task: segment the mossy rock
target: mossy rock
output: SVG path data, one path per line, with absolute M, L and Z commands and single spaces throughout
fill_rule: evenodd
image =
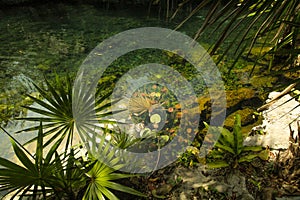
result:
M 245 108 L 241 110 L 238 110 L 229 115 L 225 120 L 224 125 L 224 127 L 230 130 L 232 130 L 235 121 L 235 117 L 237 114 L 241 116 L 241 124 L 243 127 L 254 124 L 257 120 L 257 119 L 254 114 L 255 110 L 251 108 Z
M 227 116 L 232 114 L 232 113 L 236 112 L 245 108 L 252 108 L 253 112 L 255 108 L 260 106 L 262 102 L 263 101 L 259 98 L 254 90 L 250 88 L 240 88 L 236 90 L 226 91 L 226 112 Z M 204 96 L 198 98 L 199 107 L 201 112 L 201 119 L 205 121 L 205 120 L 209 120 L 211 115 L 211 100 L 208 94 Z M 219 108 L 220 113 L 224 111 L 224 109 Z M 242 120 L 243 122 L 243 117 Z
M 7 111 L 8 107 L 8 106 L 4 104 L 0 104 L 0 111 L 1 113 L 5 113 Z
M 202 96 L 204 97 L 199 97 L 198 99 L 199 109 L 202 111 L 209 108 L 211 105 L 210 99 L 211 100 L 209 96 Z
M 241 103 L 242 101 L 246 101 L 249 99 L 255 98 L 256 97 L 256 93 L 253 89 L 247 88 L 240 88 L 236 90 L 234 90 L 226 91 L 226 108 L 229 108 L 234 106 L 237 104 Z M 199 104 L 200 110 L 204 110 L 211 106 L 210 99 L 209 95 L 205 95 L 198 98 L 198 102 Z
M 267 88 L 265 87 L 269 88 L 273 87 L 273 85 L 277 80 L 278 78 L 270 76 L 262 76 L 264 77 L 258 76 L 253 76 L 250 80 L 251 85 L 256 88 Z
M 226 91 L 226 98 L 227 106 L 225 107 L 229 108 L 234 106 L 244 101 L 246 101 L 255 97 L 255 91 L 253 89 L 247 88 L 238 88 L 240 89 L 230 91 Z
M 262 122 L 262 117 L 260 116 L 255 115 L 254 112 L 257 110 L 250 108 L 246 108 L 239 110 L 229 115 L 225 120 L 224 124 L 224 128 L 226 128 L 232 131 L 234 125 L 235 117 L 238 113 L 241 117 L 242 132 L 245 137 L 249 135 L 249 133 L 251 133 L 252 128 L 261 124 Z

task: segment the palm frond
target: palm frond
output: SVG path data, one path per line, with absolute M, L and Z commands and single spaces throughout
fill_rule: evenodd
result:
M 99 161 L 97 161 L 94 165 L 93 167 L 87 174 L 90 180 L 90 182 L 85 193 L 83 198 L 84 200 L 93 199 L 105 199 L 106 196 L 109 199 L 120 199 L 112 193 L 109 189 L 111 189 L 119 191 L 128 193 L 139 196 L 146 197 L 144 194 L 126 186 L 113 182 L 113 180 L 127 178 L 135 176 L 136 175 L 115 173 L 115 169 L 113 169 L 107 166 L 103 163 Z
M 12 138 L 11 141 L 12 145 L 16 156 L 22 165 L 18 165 L 13 162 L 3 158 L 0 158 L 0 164 L 3 168 L 0 169 L 0 183 L 2 186 L 0 190 L 1 191 L 5 190 L 16 191 L 15 196 L 19 195 L 22 197 L 29 195 L 34 199 L 37 199 L 41 194 L 43 198 L 46 198 L 49 193 L 50 195 L 53 191 L 51 188 L 52 183 L 51 182 L 56 179 L 53 175 L 54 169 L 54 165 L 50 162 L 53 152 L 57 150 L 58 145 L 55 145 L 56 148 L 52 148 L 49 152 L 47 156 L 46 163 L 43 157 L 43 141 L 42 124 L 40 124 L 40 128 L 38 134 L 36 149 L 36 156 L 30 155 L 19 146 Z
M 224 5 L 217 1 L 206 0 L 201 2 L 197 8 L 180 24 L 178 25 L 177 29 L 181 27 L 189 18 L 197 13 L 199 7 L 203 8 L 203 5 L 212 4 L 212 8 L 208 13 L 203 24 L 201 26 L 195 35 L 195 39 L 198 39 L 202 34 L 204 32 L 213 25 L 217 25 L 210 35 L 213 35 L 219 34 L 210 51 L 211 55 L 215 54 L 218 49 L 224 45 L 224 43 L 229 43 L 227 49 L 226 47 L 222 55 L 232 52 L 237 58 L 241 58 L 244 53 L 238 53 L 239 51 L 243 52 L 247 51 L 246 56 L 249 57 L 254 46 L 271 47 L 267 54 L 278 55 L 282 55 L 282 52 L 290 54 L 290 57 L 287 63 L 291 65 L 297 55 L 291 52 L 298 52 L 299 48 L 299 34 L 300 21 L 299 12 L 300 8 L 298 0 L 268 1 L 262 0 L 256 1 L 246 0 L 238 2 L 234 0 L 230 1 Z M 287 44 L 291 44 L 290 48 L 285 51 Z M 273 67 L 272 62 L 274 60 L 270 60 L 270 68 Z
M 32 96 L 28 95 L 39 107 L 27 106 L 23 106 L 30 111 L 37 114 L 38 116 L 17 118 L 21 120 L 36 122 L 39 121 L 43 122 L 44 134 L 48 139 L 43 146 L 47 146 L 58 140 L 65 140 L 65 152 L 73 145 L 74 141 L 84 137 L 87 132 L 97 129 L 101 129 L 100 123 L 115 123 L 107 118 L 111 113 L 110 109 L 111 103 L 107 100 L 111 93 L 101 94 L 101 91 L 97 90 L 96 95 L 97 93 L 96 99 L 93 99 L 91 95 L 78 96 L 78 101 L 75 101 L 76 105 L 73 105 L 73 97 L 74 93 L 71 78 L 67 76 L 66 80 L 59 78 L 57 75 L 54 84 L 51 84 L 45 77 L 45 81 L 47 89 L 44 89 L 35 84 L 34 85 L 39 93 L 41 94 L 42 99 L 39 99 Z M 31 126 L 31 127 L 19 131 L 16 133 L 38 130 L 40 126 Z M 73 114 L 73 106 L 78 106 L 75 110 L 80 113 Z M 33 142 L 39 138 L 35 137 L 27 143 Z

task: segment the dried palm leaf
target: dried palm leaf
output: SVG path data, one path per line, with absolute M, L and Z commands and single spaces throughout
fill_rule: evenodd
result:
M 152 106 L 152 102 L 149 98 L 145 97 L 141 96 L 143 95 L 139 95 L 136 97 L 134 97 L 130 99 L 129 104 L 129 109 L 130 113 L 132 113 L 137 116 L 142 114 L 150 110 Z

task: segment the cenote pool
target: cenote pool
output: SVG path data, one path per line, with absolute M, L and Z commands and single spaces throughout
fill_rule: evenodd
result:
M 0 10 L 0 28 L 1 32 L 0 39 L 1 43 L 0 50 L 0 121 L 9 133 L 22 143 L 36 136 L 37 131 L 18 134 L 13 132 L 24 129 L 28 124 L 14 118 L 28 115 L 27 110 L 21 106 L 29 106 L 34 102 L 25 95 L 29 94 L 39 98 L 38 92 L 32 82 L 40 86 L 45 86 L 45 78 L 53 82 L 56 75 L 60 77 L 75 77 L 79 68 L 90 52 L 103 41 L 117 34 L 130 29 L 145 27 L 160 27 L 174 29 L 185 17 L 180 15 L 170 22 L 160 19 L 155 11 L 148 14 L 146 7 L 133 7 L 118 9 L 105 9 L 99 6 L 84 4 L 75 4 L 52 3 L 43 5 L 10 7 Z M 192 66 L 177 56 L 160 50 L 150 49 L 143 49 L 128 53 L 114 61 L 103 76 L 100 82 L 107 82 L 105 88 L 108 89 L 115 85 L 117 79 L 121 77 L 130 69 L 146 63 L 158 63 L 173 67 L 191 83 L 197 95 L 201 96 L 206 87 L 199 73 L 196 73 Z M 204 8 L 177 31 L 192 37 L 204 21 L 205 15 L 209 8 Z M 247 76 L 248 72 L 242 70 L 247 64 L 243 63 L 238 66 L 241 71 L 233 75 L 221 75 L 227 87 L 236 87 L 236 81 L 241 81 L 237 84 L 247 85 L 249 80 Z M 0 151 L 2 156 L 7 158 L 13 156 L 12 149 L 8 136 L 1 130 L 0 139 Z M 197 40 L 204 48 L 208 49 L 218 35 L 218 30 L 212 35 L 207 31 Z M 168 101 L 166 97 L 150 97 L 163 105 L 165 110 L 173 109 L 175 102 Z M 238 92 L 238 99 L 251 98 L 252 91 L 248 92 Z M 139 92 L 151 94 L 159 91 L 147 89 Z M 221 63 L 220 71 L 226 71 L 226 63 Z M 205 104 L 207 100 L 199 100 L 201 104 Z M 204 118 L 210 115 L 203 114 Z M 215 29 L 214 25 L 210 29 Z M 230 41 L 234 41 L 233 37 Z
M 37 82 L 43 81 L 43 74 L 47 77 L 54 77 L 54 72 L 60 75 L 75 74 L 82 62 L 91 50 L 97 46 L 100 42 L 118 33 L 128 29 L 146 26 L 166 26 L 166 24 L 156 19 L 149 18 L 141 13 L 138 9 L 132 12 L 120 11 L 111 11 L 89 5 L 76 5 L 54 4 L 50 5 L 31 7 L 19 7 L 6 10 L 1 10 L 0 25 L 1 32 L 0 63 L 1 68 L 0 79 L 0 97 L 1 121 L 13 114 L 19 108 L 20 104 L 24 98 L 24 94 L 34 92 L 34 89 L 30 83 L 30 79 Z M 5 153 L 9 147 L 9 140 L 1 132 L 1 155 L 5 157 Z
M 32 83 L 32 81 L 38 84 L 42 83 L 45 77 L 51 79 L 55 78 L 55 73 L 62 77 L 67 75 L 74 76 L 82 62 L 91 51 L 102 41 L 116 34 L 126 30 L 143 27 L 163 27 L 173 29 L 181 20 L 178 19 L 168 23 L 166 21 L 158 19 L 156 13 L 149 16 L 144 8 L 112 9 L 108 10 L 93 5 L 81 4 L 74 5 L 68 4 L 46 4 L 48 5 L 28 6 L 22 6 L 7 8 L 0 10 L 0 28 L 1 32 L 0 39 L 1 43 L 0 50 L 0 115 L 2 124 L 8 124 L 7 129 L 10 133 L 21 128 L 22 123 L 11 119 L 26 111 L 20 107 L 31 103 L 25 94 L 34 94 L 37 92 Z M 161 56 L 162 52 L 148 51 L 141 51 L 126 58 L 126 67 L 123 63 L 124 59 L 117 62 L 117 67 L 127 69 L 131 66 L 135 66 L 147 62 L 158 63 L 165 63 L 166 57 Z M 1 132 L 0 137 L 0 141 L 1 156 L 8 157 L 8 152 L 11 152 L 9 139 L 5 134 Z M 190 23 L 179 30 L 188 35 L 192 36 L 196 30 L 194 30 L 193 24 L 197 25 L 205 19 L 199 16 L 192 19 Z M 27 133 L 14 136 L 23 142 L 32 137 L 32 134 Z M 110 75 L 114 75 L 123 70 L 114 69 Z M 208 46 L 208 43 L 201 43 Z
M 299 185 L 300 128 L 299 119 L 299 69 L 300 65 L 299 46 L 299 0 L 280 1 L 274 0 L 241 1 L 137 0 L 133 1 L 115 0 L 62 1 L 0 0 L 0 22 L 0 200 L 6 191 L 10 199 L 14 195 L 28 195 L 35 199 L 120 199 L 124 200 L 165 199 L 281 199 L 286 196 L 296 196 L 300 194 Z M 197 46 L 192 39 L 195 35 L 201 47 L 194 51 Z M 189 14 L 193 14 L 182 26 L 178 27 Z M 269 94 L 274 95 L 269 103 L 265 103 Z M 140 48 L 140 43 L 147 43 L 147 48 Z M 119 37 L 126 31 L 131 33 L 125 37 Z M 170 32 L 160 28 L 177 29 Z M 200 8 L 196 13 L 192 12 L 193 8 Z M 141 35 L 139 30 L 149 30 Z M 175 36 L 171 43 L 164 43 Z M 153 35 L 158 36 L 149 42 Z

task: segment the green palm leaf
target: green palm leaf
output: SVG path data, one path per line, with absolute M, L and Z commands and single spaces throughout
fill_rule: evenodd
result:
M 298 52 L 299 48 L 300 14 L 299 0 L 284 0 L 280 1 L 274 0 L 269 1 L 263 0 L 254 1 L 248 0 L 239 1 L 231 0 L 225 4 L 221 1 L 203 0 L 197 6 L 183 22 L 178 25 L 177 30 L 203 7 L 210 3 L 212 7 L 206 16 L 204 21 L 195 35 L 195 39 L 200 38 L 204 32 L 209 30 L 215 24 L 215 28 L 208 35 L 218 35 L 216 40 L 210 50 L 210 54 L 214 55 L 221 47 L 223 50 L 217 62 L 218 64 L 226 55 L 230 55 L 234 61 L 229 70 L 236 64 L 238 59 L 242 57 L 246 52 L 246 57 L 249 57 L 254 47 L 271 47 L 271 49 L 265 53 L 260 53 L 257 57 L 253 66 L 252 73 L 258 61 L 271 54 L 271 59 L 269 59 L 269 70 L 275 66 L 274 59 L 279 56 L 284 55 L 289 57 L 279 62 L 285 66 L 289 66 L 290 70 L 295 67 L 299 70 L 299 66 L 296 66 L 294 62 L 299 54 L 293 52 Z
M 52 175 L 54 167 L 51 163 L 43 163 L 43 139 L 42 126 L 40 123 L 40 129 L 38 133 L 38 137 L 36 151 L 36 156 L 29 155 L 24 149 L 20 148 L 13 138 L 11 138 L 11 142 L 16 156 L 23 166 L 20 166 L 4 158 L 0 158 L 0 164 L 3 168 L 0 169 L 0 182 L 1 186 L 0 191 L 7 190 L 13 191 L 17 191 L 14 196 L 19 195 L 24 196 L 31 195 L 33 199 L 37 199 L 40 194 L 46 199 L 46 194 L 54 191 L 48 188 L 51 186 L 51 181 L 55 180 L 55 177 Z M 53 154 L 51 153 L 57 149 L 52 149 L 49 154 Z
M 132 174 L 126 174 L 116 173 L 117 170 L 119 170 L 127 164 L 126 161 L 122 160 L 123 156 L 116 152 L 116 148 L 113 148 L 111 142 L 105 139 L 106 134 L 107 132 L 111 133 L 111 131 L 107 129 L 104 129 L 104 133 L 98 134 L 95 131 L 90 139 L 89 138 L 90 144 L 87 146 L 89 147 L 90 159 L 91 161 L 95 161 L 92 166 L 92 167 L 86 174 L 89 180 L 83 199 L 103 199 L 107 198 L 112 200 L 117 199 L 116 195 L 111 192 L 110 189 L 116 190 L 128 193 L 139 196 L 145 196 L 144 194 L 126 186 L 113 182 L 116 180 L 137 176 Z
M 91 96 L 86 95 L 79 99 L 78 110 L 81 114 L 75 119 L 73 112 L 73 104 L 72 100 L 73 94 L 72 81 L 68 76 L 66 80 L 60 79 L 57 75 L 56 78 L 55 83 L 51 84 L 46 78 L 45 81 L 47 90 L 40 87 L 34 84 L 37 90 L 41 95 L 42 99 L 39 99 L 32 96 L 28 95 L 39 107 L 33 107 L 23 106 L 27 109 L 42 116 L 40 116 L 18 118 L 19 120 L 34 121 L 32 122 L 42 121 L 44 125 L 44 136 L 50 136 L 43 146 L 47 146 L 58 140 L 65 140 L 65 152 L 67 152 L 68 148 L 73 145 L 75 139 L 85 138 L 87 132 L 95 131 L 95 129 L 102 129 L 98 125 L 102 123 L 115 123 L 112 121 L 104 118 L 112 114 L 109 109 L 111 105 L 111 102 L 105 100 L 110 96 L 109 92 L 101 95 L 100 89 L 96 91 L 97 96 L 94 102 Z M 33 126 L 16 132 L 19 133 L 29 131 L 38 130 L 40 126 Z M 35 137 L 27 143 L 33 142 L 39 138 Z M 95 112 L 96 116 L 93 116 Z
M 90 182 L 83 198 L 84 200 L 93 199 L 97 200 L 98 199 L 105 199 L 105 196 L 106 197 L 111 200 L 118 200 L 118 199 L 108 188 L 119 191 L 129 193 L 134 195 L 141 196 L 145 197 L 145 195 L 133 189 L 123 185 L 113 182 L 111 181 L 118 179 L 131 177 L 135 176 L 135 175 L 115 173 L 115 169 L 113 169 L 107 166 L 98 160 L 94 165 L 92 169 L 86 174 L 89 178 Z

